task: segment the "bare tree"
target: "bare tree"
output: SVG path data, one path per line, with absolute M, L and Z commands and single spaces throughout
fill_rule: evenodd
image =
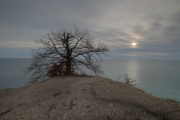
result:
M 31 72 L 32 74 L 32 79 L 31 83 L 34 83 L 45 78 L 60 75 L 65 75 L 74 74 L 78 71 L 82 71 L 82 66 L 84 66 L 89 70 L 93 71 L 95 75 L 97 75 L 104 72 L 100 70 L 101 66 L 97 63 L 103 60 L 103 55 L 107 55 L 106 53 L 109 51 L 106 45 L 100 43 L 96 45 L 93 40 L 88 31 L 89 30 L 78 30 L 80 29 L 76 28 L 75 27 L 73 31 L 69 31 L 65 29 L 59 30 L 57 31 L 53 31 L 45 36 L 38 40 L 35 40 L 35 42 L 43 46 L 38 49 L 31 49 L 32 57 L 32 63 L 29 68 L 28 66 L 27 72 Z

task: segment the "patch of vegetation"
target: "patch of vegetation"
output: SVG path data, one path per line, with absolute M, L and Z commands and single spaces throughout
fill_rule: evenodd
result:
M 135 86 L 137 85 L 134 83 L 136 81 L 134 80 L 126 73 L 125 74 L 121 76 L 121 75 L 118 76 L 118 80 L 122 79 L 123 82 L 130 85 Z

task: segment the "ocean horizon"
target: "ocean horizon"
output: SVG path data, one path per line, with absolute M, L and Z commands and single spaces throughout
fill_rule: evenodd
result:
M 180 89 L 179 85 L 180 81 L 180 60 L 176 60 L 170 59 L 166 60 L 154 59 L 105 59 L 101 64 L 103 72 L 105 73 L 101 76 L 107 78 L 108 78 L 113 80 L 123 82 L 123 75 L 128 74 L 131 79 L 136 81 L 133 83 L 137 85 L 135 86 L 141 89 L 147 93 L 160 98 L 171 99 L 180 102 Z M 30 74 L 25 74 L 24 72 L 31 62 L 31 58 L 0 58 L 0 89 L 11 88 L 16 88 L 28 85 L 28 84 L 30 80 Z M 91 72 L 87 72 L 88 74 L 93 75 Z

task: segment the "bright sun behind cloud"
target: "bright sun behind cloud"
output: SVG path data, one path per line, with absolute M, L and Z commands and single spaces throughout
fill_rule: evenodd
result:
M 138 44 L 136 43 L 131 43 L 132 46 L 136 46 Z

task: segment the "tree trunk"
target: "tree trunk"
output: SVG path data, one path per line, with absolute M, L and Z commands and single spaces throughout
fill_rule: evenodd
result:
M 69 59 L 67 59 L 66 64 L 66 73 L 64 74 L 68 75 L 71 74 L 71 60 Z

